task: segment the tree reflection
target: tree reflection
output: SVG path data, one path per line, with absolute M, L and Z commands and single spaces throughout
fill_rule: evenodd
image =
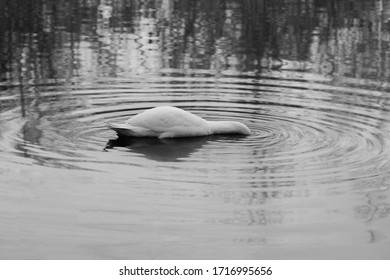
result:
M 352 1 L 288 1 L 284 0 L 272 1 L 184 0 L 180 1 L 170 0 L 126 1 L 122 0 L 34 1 L 1 1 L 0 3 L 1 36 L 0 41 L 1 56 L 0 60 L 2 80 L 19 82 L 18 75 L 22 75 L 23 81 L 47 82 L 51 79 L 76 79 L 87 74 L 91 80 L 101 77 L 124 76 L 154 72 L 167 68 L 254 71 L 266 69 L 288 69 L 292 67 L 304 71 L 313 70 L 323 74 L 359 78 L 389 78 L 389 31 L 390 1 Z M 22 74 L 17 72 L 17 61 L 26 61 Z

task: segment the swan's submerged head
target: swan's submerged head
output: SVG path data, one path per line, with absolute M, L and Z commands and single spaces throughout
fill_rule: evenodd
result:
M 209 121 L 209 126 L 212 134 L 237 134 L 250 135 L 252 134 L 249 128 L 245 125 L 239 122 L 233 121 Z

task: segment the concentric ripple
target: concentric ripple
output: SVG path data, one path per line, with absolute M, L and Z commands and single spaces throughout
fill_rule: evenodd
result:
M 194 244 L 217 244 L 212 249 L 203 247 L 204 252 L 228 250 L 251 252 L 254 256 L 264 256 L 264 248 L 269 251 L 279 248 L 306 248 L 307 244 L 333 244 L 353 248 L 364 243 L 386 240 L 390 175 L 389 95 L 384 91 L 364 89 L 354 85 L 337 85 L 311 75 L 271 72 L 260 75 L 253 73 L 240 74 L 165 70 L 161 74 L 129 79 L 108 79 L 89 84 L 75 81 L 72 85 L 42 85 L 19 96 L 18 87 L 9 89 L 10 94 L 1 94 L 0 133 L 0 182 L 5 208 L 3 223 L 9 240 L 20 233 L 20 223 L 27 227 L 26 241 L 38 229 L 42 244 L 56 244 L 61 229 L 61 253 L 68 247 L 76 253 L 87 244 L 115 258 L 125 258 L 137 252 L 168 246 L 170 250 L 180 243 L 185 249 L 198 250 Z M 105 122 L 121 122 L 149 108 L 160 105 L 177 106 L 209 120 L 234 120 L 247 124 L 254 134 L 248 136 L 226 135 L 172 139 L 140 138 L 118 139 L 114 132 L 106 128 Z M 96 249 L 91 252 L 80 250 L 80 256 L 96 257 Z M 284 255 L 284 249 L 276 249 L 276 254 Z M 17 220 L 12 219 L 14 211 L 20 214 Z M 387 257 L 387 249 L 380 253 Z
M 114 165 L 128 165 L 140 168 L 152 168 L 157 171 L 150 174 L 148 180 L 173 180 L 189 182 L 253 185 L 265 183 L 306 184 L 336 183 L 388 175 L 389 165 L 389 98 L 387 94 L 371 90 L 355 89 L 350 86 L 336 87 L 314 77 L 283 77 L 271 72 L 263 76 L 248 73 L 237 76 L 226 74 L 217 78 L 214 73 L 202 72 L 194 74 L 175 73 L 167 70 L 164 74 L 139 79 L 103 81 L 92 86 L 74 87 L 62 91 L 43 86 L 39 101 L 32 99 L 26 109 L 26 121 L 22 129 L 11 138 L 3 136 L 2 145 L 17 156 L 36 160 L 39 164 L 70 168 L 102 171 L 110 169 Z M 157 140 L 133 139 L 124 143 L 115 142 L 115 133 L 106 129 L 104 122 L 120 122 L 149 108 L 161 105 L 173 105 L 192 112 L 209 120 L 236 120 L 247 124 L 254 133 L 250 137 L 216 136 L 187 139 Z M 7 97 L 6 102 L 17 104 L 17 100 Z M 111 149 L 103 150 L 109 139 Z M 14 113 L 11 119 L 18 119 L 18 113 Z

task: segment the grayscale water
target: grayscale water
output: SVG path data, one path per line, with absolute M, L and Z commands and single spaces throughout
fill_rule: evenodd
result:
M 40 1 L 0 1 L 0 259 L 390 259 L 390 253 L 390 59 L 390 0 L 329 1 L 299 0 L 261 1 L 207 0 L 201 1 L 179 0 L 122 1 L 118 0 Z M 124 121 L 146 109 L 160 105 L 177 106 L 210 120 L 235 120 L 247 124 L 254 133 L 250 137 L 216 136 L 181 139 L 131 139 L 116 141 L 116 134 L 105 127 L 105 122 Z

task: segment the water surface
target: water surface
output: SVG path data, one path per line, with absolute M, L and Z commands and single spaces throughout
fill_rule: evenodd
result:
M 176 1 L 172 0 L 150 1 L 21 1 L 0 1 L 0 71 L 0 259 L 388 259 L 390 230 L 390 128 L 389 124 L 390 72 L 390 1 Z M 249 126 L 254 135 L 244 137 L 223 135 L 184 139 L 130 139 L 118 141 L 115 133 L 105 128 L 105 122 L 120 122 L 149 108 L 160 105 L 177 106 L 210 120 L 237 120 Z

